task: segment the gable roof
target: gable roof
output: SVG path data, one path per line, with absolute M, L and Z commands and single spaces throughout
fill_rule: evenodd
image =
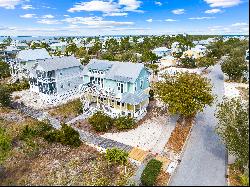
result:
M 49 71 L 62 69 L 66 69 L 72 67 L 82 66 L 80 62 L 73 56 L 66 56 L 62 57 L 55 57 L 47 59 L 41 60 L 36 60 L 37 64 L 37 69 L 43 69 L 45 71 Z
M 34 60 L 43 59 L 51 58 L 51 57 L 47 51 L 45 50 L 47 49 L 42 48 L 40 49 L 32 49 L 22 50 L 17 54 L 17 58 L 21 60 L 22 61 L 30 61 Z
M 145 68 L 144 65 L 144 64 L 139 63 L 125 62 L 113 61 L 103 60 L 93 59 L 91 60 L 90 60 L 89 64 L 86 65 L 84 69 L 84 75 L 88 75 L 86 74 L 90 71 L 88 70 L 98 70 L 105 71 L 106 69 L 107 73 L 104 76 L 104 78 L 118 81 L 127 82 L 135 82 L 138 77 L 139 76 L 141 71 Z

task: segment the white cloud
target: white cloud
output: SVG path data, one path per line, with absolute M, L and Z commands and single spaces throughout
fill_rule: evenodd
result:
M 38 20 L 37 23 L 45 24 L 52 25 L 56 24 L 60 24 L 62 23 L 58 20 L 48 19 L 40 19 L 42 20 Z
M 129 14 L 125 12 L 110 12 L 112 13 L 106 13 L 102 15 L 104 16 L 126 16 Z
M 178 20 L 170 19 L 166 19 L 165 21 L 170 22 L 174 22 Z
M 173 12 L 171 13 L 179 15 L 181 14 L 184 14 L 185 10 L 183 9 L 176 9 L 171 11 Z
M 159 6 L 162 6 L 162 3 L 157 1 L 154 2 L 154 3 Z
M 46 18 L 50 19 L 54 18 L 54 16 L 50 14 L 46 15 L 44 15 L 40 18 L 48 19 Z
M 109 15 L 114 16 L 123 16 L 126 14 L 123 12 L 144 12 L 138 9 L 140 6 L 142 2 L 137 0 L 120 0 L 117 2 L 111 1 L 113 0 L 108 1 L 100 0 L 93 0 L 88 2 L 83 2 L 75 4 L 72 8 L 68 9 L 68 12 L 74 12 L 87 11 L 91 12 L 93 11 L 97 11 L 105 13 L 105 16 Z M 116 13 L 117 14 L 112 14 L 112 13 Z
M 235 23 L 230 26 L 236 27 L 243 26 L 248 26 L 248 23 L 241 22 L 239 23 Z
M 0 0 L 0 7 L 2 7 L 6 9 L 15 9 L 15 7 L 23 2 L 23 0 Z
M 25 15 L 20 15 L 21 18 L 32 18 L 37 14 L 23 14 Z
M 137 0 L 119 0 L 119 5 L 123 5 L 126 7 L 122 8 L 125 10 L 123 11 L 130 11 L 141 12 L 143 11 L 137 9 L 140 7 L 140 6 L 142 2 Z
M 211 6 L 209 7 L 225 7 L 223 8 L 235 6 L 241 3 L 243 1 L 239 0 L 203 0 Z
M 197 20 L 210 19 L 214 19 L 216 17 L 192 17 L 187 19 L 193 20 Z
M 36 9 L 31 5 L 23 5 L 21 8 L 25 10 L 32 9 Z
M 145 21 L 149 22 L 152 22 L 154 20 L 151 19 L 149 19 Z
M 113 3 L 112 1 L 107 2 L 99 0 L 93 0 L 89 2 L 83 2 L 75 4 L 73 8 L 68 9 L 69 12 L 89 11 L 98 11 L 106 13 L 111 12 L 119 12 L 119 5 L 117 3 Z
M 62 15 L 65 17 L 71 17 L 68 15 Z
M 94 16 L 96 17 L 78 17 L 66 18 L 63 20 L 62 21 L 75 25 L 80 24 L 86 25 L 90 27 L 110 27 L 117 26 L 128 25 L 132 25 L 135 23 L 133 22 L 125 22 L 111 21 L 107 21 L 100 17 Z
M 205 13 L 209 14 L 213 14 L 223 12 L 219 9 L 209 9 L 211 10 L 206 10 Z

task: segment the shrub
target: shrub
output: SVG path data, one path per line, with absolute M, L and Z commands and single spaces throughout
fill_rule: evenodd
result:
M 2 161 L 4 161 L 7 156 L 9 151 L 11 148 L 11 144 L 12 140 L 10 136 L 6 133 L 5 129 L 4 129 L 0 127 L 0 165 Z
M 10 93 L 7 86 L 2 86 L 1 84 L 0 89 L 0 106 L 7 107 L 9 106 L 11 102 L 11 98 Z
M 10 92 L 19 91 L 27 89 L 29 89 L 30 86 L 28 81 L 26 80 L 25 80 L 21 82 L 17 82 L 10 84 L 8 84 L 6 85 Z
M 50 131 L 44 135 L 44 139 L 50 143 L 56 142 L 60 142 L 60 131 L 56 130 L 52 131 Z
M 20 139 L 22 140 L 26 140 L 36 136 L 37 135 L 37 131 L 33 128 L 28 125 L 26 125 L 22 130 L 21 134 L 20 135 Z
M 113 123 L 113 119 L 107 115 L 100 111 L 98 111 L 89 118 L 88 121 L 96 131 L 106 131 L 112 127 Z
M 117 118 L 116 118 L 114 122 L 114 126 L 118 129 L 120 130 L 123 129 L 128 129 L 132 128 L 135 124 L 135 120 L 132 118 L 128 116 L 121 116 Z
M 72 146 L 77 147 L 78 147 L 82 144 L 81 143 L 79 132 L 72 128 L 72 127 L 65 124 L 62 124 L 62 126 L 59 135 L 60 133 L 60 142 L 63 144 Z
M 141 181 L 143 185 L 148 186 L 152 186 L 154 185 L 158 175 L 159 175 L 162 165 L 162 162 L 159 161 L 155 159 L 151 159 L 146 166 L 141 176 Z
M 243 186 L 249 186 L 249 179 L 248 175 L 243 174 L 243 175 L 240 176 L 240 180 Z
M 127 162 L 128 157 L 128 153 L 124 151 L 117 148 L 110 148 L 112 149 L 107 149 L 106 152 L 106 158 L 109 162 L 117 164 L 126 164 Z

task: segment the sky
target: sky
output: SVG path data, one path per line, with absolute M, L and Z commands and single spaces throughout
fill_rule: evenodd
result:
M 17 36 L 23 35 L 40 36 L 84 36 L 107 35 L 143 35 L 147 34 L 151 35 L 172 34 L 184 34 L 182 33 L 192 34 L 249 34 L 249 0 L 0 0 L 0 35 Z

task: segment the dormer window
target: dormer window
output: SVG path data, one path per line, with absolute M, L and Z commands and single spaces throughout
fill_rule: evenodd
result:
M 141 80 L 140 83 L 140 87 L 142 90 L 143 86 L 143 80 Z
M 117 86 L 118 92 L 119 90 L 121 94 L 122 93 L 124 92 L 124 84 L 123 83 L 119 83 L 118 81 Z

